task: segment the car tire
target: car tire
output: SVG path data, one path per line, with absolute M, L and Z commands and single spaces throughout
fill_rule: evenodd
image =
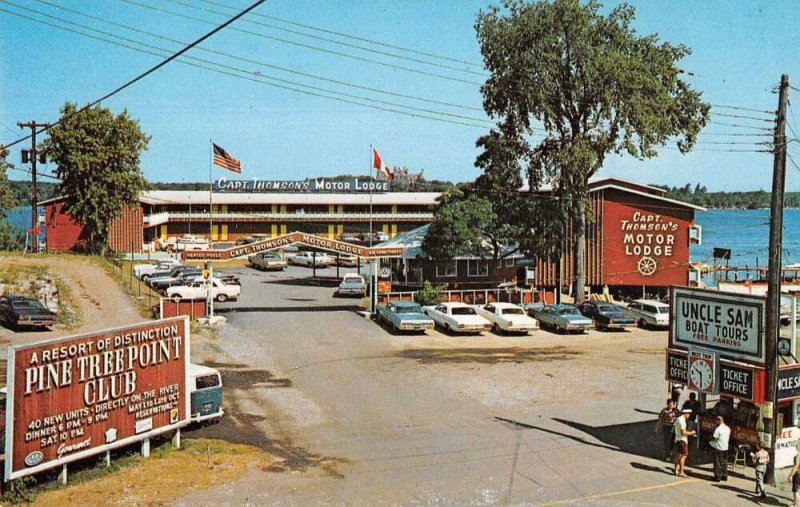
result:
M 643 329 L 648 329 L 649 326 L 644 318 L 640 318 L 638 322 L 639 327 Z
M 215 299 L 218 302 L 223 303 L 227 301 L 229 299 L 227 295 L 220 293 L 222 294 L 218 294 Z
M 502 333 L 497 323 L 493 323 L 492 325 L 491 332 L 497 335 L 503 334 Z

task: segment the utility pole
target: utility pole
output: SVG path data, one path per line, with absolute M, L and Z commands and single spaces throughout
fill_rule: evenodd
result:
M 778 369 L 777 342 L 779 331 L 780 305 L 780 290 L 782 270 L 782 236 L 786 157 L 786 113 L 788 102 L 789 78 L 785 73 L 781 78 L 779 90 L 779 99 L 773 145 L 774 149 L 773 177 L 770 222 L 767 300 L 765 318 L 766 401 L 765 405 L 772 410 L 767 410 L 766 430 L 769 435 L 768 449 L 771 457 L 767 471 L 766 478 L 771 485 L 775 485 L 774 468 L 778 413 L 777 386 Z
M 31 128 L 31 146 L 30 155 L 32 180 L 31 189 L 31 228 L 30 232 L 32 240 L 31 247 L 32 254 L 38 252 L 38 209 L 37 186 L 37 153 L 36 136 L 38 128 L 48 128 L 52 125 L 48 123 L 38 123 L 34 120 L 29 122 L 18 122 L 17 125 L 22 129 L 27 128 Z M 45 160 L 43 156 L 40 162 L 44 163 Z

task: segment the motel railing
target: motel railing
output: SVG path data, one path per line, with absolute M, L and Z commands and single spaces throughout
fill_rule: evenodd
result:
M 221 213 L 215 212 L 212 218 L 216 222 L 266 221 L 279 222 L 315 222 L 319 221 L 354 222 L 380 221 L 393 222 L 428 222 L 433 220 L 433 213 L 429 212 L 403 213 L 328 213 L 321 212 L 303 213 L 240 212 L 234 213 Z M 163 212 L 144 216 L 145 225 L 158 225 L 169 222 L 206 221 L 210 218 L 208 213 Z

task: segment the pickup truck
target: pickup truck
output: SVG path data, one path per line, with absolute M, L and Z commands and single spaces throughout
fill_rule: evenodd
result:
M 250 257 L 248 261 L 250 267 L 260 270 L 285 270 L 287 266 L 287 262 L 278 254 L 274 252 L 262 252 Z
M 385 323 L 395 330 L 400 332 L 411 331 L 423 331 L 434 328 L 434 324 L 433 320 L 424 314 L 422 308 L 417 303 L 409 301 L 395 301 L 377 307 L 377 319 Z
M 479 333 L 482 331 L 490 329 L 492 325 L 487 319 L 478 315 L 476 309 L 469 305 L 458 302 L 451 302 L 447 303 L 441 303 L 435 306 L 427 306 L 423 307 L 425 314 L 429 316 L 437 326 L 439 326 L 450 332 L 467 333 Z
M 44 307 L 38 300 L 28 297 L 8 294 L 0 298 L 0 320 L 7 326 L 16 329 L 23 327 L 47 327 L 55 325 L 57 320 L 57 315 Z
M 176 297 L 182 299 L 204 299 L 208 297 L 208 291 L 211 290 L 211 297 L 218 302 L 222 302 L 238 299 L 241 292 L 241 286 L 237 285 L 228 285 L 218 279 L 212 278 L 207 280 L 203 279 L 196 280 L 185 286 L 177 286 L 169 287 L 166 291 L 166 296 L 172 298 Z
M 476 307 L 477 313 L 488 320 L 492 323 L 492 330 L 496 333 L 504 332 L 526 334 L 531 331 L 539 329 L 539 324 L 537 320 L 530 317 L 526 314 L 524 309 L 512 303 L 496 302 Z
M 333 266 L 336 262 L 335 258 L 329 255 L 317 252 L 300 252 L 290 258 L 289 262 L 294 265 L 311 267 L 315 266 L 319 268 Z
M 143 281 L 150 277 L 157 272 L 167 272 L 174 267 L 181 265 L 180 261 L 172 259 L 159 261 L 158 263 L 146 263 L 134 265 L 133 270 L 134 276 Z

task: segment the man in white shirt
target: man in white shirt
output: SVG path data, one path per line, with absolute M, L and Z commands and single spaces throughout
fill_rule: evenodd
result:
M 674 473 L 677 476 L 686 477 L 684 469 L 686 460 L 689 454 L 688 439 L 689 436 L 695 436 L 697 432 L 688 430 L 687 425 L 687 421 L 692 413 L 692 409 L 683 409 L 680 416 L 676 419 L 675 426 L 675 441 L 677 456 L 677 463 L 675 464 Z
M 714 482 L 727 481 L 727 467 L 730 432 L 730 427 L 726 425 L 722 416 L 717 417 L 717 426 L 714 431 L 713 436 L 709 443 L 713 450 L 714 456 Z

